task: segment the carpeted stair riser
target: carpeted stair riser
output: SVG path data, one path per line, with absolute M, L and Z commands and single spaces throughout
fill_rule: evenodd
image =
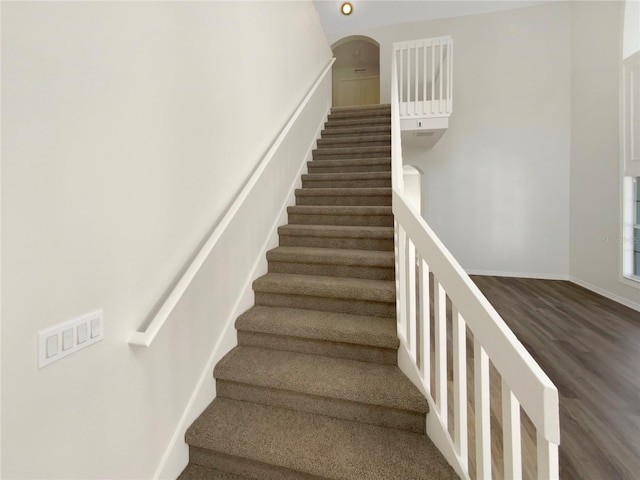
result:
M 393 239 L 381 239 L 337 237 L 323 237 L 295 235 L 280 234 L 280 246 L 303 247 L 326 248 L 348 249 L 392 251 L 394 246 Z
M 374 226 L 389 227 L 393 226 L 393 216 L 389 215 L 331 215 L 296 213 L 288 213 L 289 224 L 322 225 L 334 225 L 357 226 Z
M 388 122 L 390 123 L 391 119 L 391 114 L 390 109 L 382 109 L 378 110 L 371 110 L 366 112 L 354 111 L 348 112 L 330 113 L 328 116 L 328 120 L 329 122 L 337 120 L 356 119 L 366 119 L 382 117 Z
M 368 127 L 369 126 L 381 126 L 390 127 L 390 119 L 387 117 L 372 117 L 370 118 L 355 118 L 347 119 L 331 120 L 325 123 L 324 128 L 328 130 L 334 128 Z
M 372 251 L 342 250 L 323 248 L 287 247 L 282 246 L 267 252 L 267 257 L 270 273 L 285 273 L 331 277 L 356 278 L 379 280 L 395 280 L 394 256 L 392 252 Z
M 314 160 L 330 159 L 382 158 L 382 157 L 387 158 L 391 156 L 391 146 L 375 146 L 371 147 L 365 146 L 357 146 L 355 147 L 324 147 L 313 151 L 312 154 Z
M 391 162 L 390 158 L 379 158 L 377 159 L 356 159 L 309 161 L 307 164 L 309 174 L 322 173 L 352 173 L 375 172 L 391 172 Z
M 359 172 L 357 173 L 315 173 L 302 175 L 302 188 L 371 188 L 382 187 L 391 188 L 391 176 L 389 172 Z
M 194 463 L 262 480 L 306 480 L 313 479 L 396 480 L 401 479 L 424 480 L 448 480 L 458 478 L 446 461 L 425 435 L 332 418 L 325 416 L 221 398 L 216 398 L 187 432 L 186 438 L 190 446 L 190 459 Z
M 322 148 L 326 147 L 331 148 L 339 147 L 360 146 L 391 146 L 391 135 L 369 135 L 334 135 L 317 141 L 318 148 Z
M 286 273 L 325 276 L 329 276 L 347 278 L 355 278 L 381 280 L 393 280 L 395 275 L 394 269 L 388 268 L 329 265 L 313 264 L 286 262 L 270 262 L 267 270 L 271 273 Z
M 392 206 L 391 188 L 351 189 L 316 189 L 297 189 L 295 192 L 297 205 L 336 206 Z
M 285 294 L 265 292 L 255 292 L 255 301 L 256 305 L 291 308 L 310 309 L 321 311 L 368 315 L 383 317 L 393 317 L 395 314 L 395 304 L 349 299 L 341 299 L 300 295 Z
M 344 226 L 334 225 L 295 225 L 289 224 L 278 228 L 280 246 L 297 247 L 331 248 L 335 249 L 366 250 L 392 251 L 394 247 L 393 240 L 393 227 Z
M 397 367 L 290 351 L 238 346 L 227 354 L 217 365 L 214 371 L 217 396 L 306 412 L 419 433 L 424 433 L 428 405 L 423 397 Z
M 180 475 L 177 480 L 256 480 L 249 477 L 223 472 L 219 470 L 202 466 L 200 465 L 190 463 L 184 471 Z
M 230 455 L 208 448 L 200 448 L 189 445 L 189 462 L 214 469 L 219 469 L 252 479 L 257 480 L 327 480 L 318 476 L 276 466 L 270 463 L 263 461 L 255 461 L 244 455 Z
M 372 346 L 308 338 L 304 338 L 269 334 L 239 330 L 237 336 L 239 345 L 290 351 L 359 361 L 387 365 L 395 365 L 397 361 L 397 349 Z
M 424 433 L 425 418 L 423 414 L 401 411 L 350 402 L 346 402 L 324 397 L 316 397 L 286 390 L 271 389 L 259 387 L 254 385 L 233 383 L 217 380 L 216 385 L 216 395 L 222 398 L 255 403 L 263 405 L 282 408 L 340 419 L 364 423 L 381 427 L 392 428 L 417 433 Z
M 305 310 L 254 306 L 239 317 L 236 322 L 239 344 L 293 351 L 315 354 L 324 354 L 328 356 L 385 364 L 396 364 L 399 341 L 397 337 L 395 319 Z
M 362 112 L 370 111 L 375 110 L 386 110 L 390 112 L 391 108 L 391 104 L 369 104 L 367 105 L 362 105 L 340 106 L 335 106 L 331 108 L 332 113 L 338 113 L 355 111 Z
M 366 135 L 391 135 L 391 128 L 387 125 L 373 125 L 369 126 L 334 127 L 321 131 L 322 137 L 321 139 L 329 139 L 335 137 L 343 136 Z
M 391 207 L 365 206 L 350 207 L 346 206 L 319 206 L 297 205 L 288 207 L 287 211 L 290 224 L 325 225 L 379 226 L 390 227 L 394 226 L 393 216 Z

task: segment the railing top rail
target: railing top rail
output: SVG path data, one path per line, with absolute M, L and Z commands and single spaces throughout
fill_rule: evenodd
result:
M 434 37 L 422 39 L 411 40 L 398 42 L 394 42 L 392 45 L 394 51 L 409 47 L 414 47 L 417 45 L 421 46 L 425 44 L 433 45 L 437 45 L 441 43 L 453 43 L 453 38 L 450 36 L 442 36 L 440 37 Z
M 131 345 L 149 347 L 161 329 L 191 283 L 233 218 L 244 202 L 275 154 L 305 106 L 333 65 L 336 58 L 332 58 L 322 70 L 314 83 L 298 106 L 247 181 L 237 194 L 232 203 L 207 239 L 182 276 L 166 298 L 162 305 L 144 331 L 134 331 L 128 342 Z

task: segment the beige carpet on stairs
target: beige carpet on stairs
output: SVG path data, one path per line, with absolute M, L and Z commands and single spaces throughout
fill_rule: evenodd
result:
M 399 343 L 396 334 L 393 241 L 393 217 L 391 209 L 391 166 L 390 107 L 386 105 L 333 108 L 296 196 L 296 205 L 288 208 L 289 223 L 279 228 L 280 246 L 268 252 L 269 273 L 254 281 L 255 305 L 236 320 L 239 344 L 215 366 L 217 397 L 187 431 L 186 440 L 190 449 L 190 461 L 179 480 L 231 480 L 338 479 L 371 480 L 450 479 L 459 478 L 424 433 L 428 403 L 396 366 Z

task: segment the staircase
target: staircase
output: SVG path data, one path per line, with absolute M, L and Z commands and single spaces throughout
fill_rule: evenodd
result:
M 279 228 L 280 246 L 267 253 L 269 272 L 254 282 L 255 306 L 237 318 L 238 345 L 214 367 L 218 396 L 187 431 L 186 440 L 190 449 L 190 462 L 179 479 L 377 479 L 443 479 L 458 478 L 424 433 L 428 405 L 424 397 L 396 366 L 397 340 L 393 215 L 391 209 L 390 106 L 334 107 L 301 183 L 303 188 L 296 191 L 296 205 L 288 208 L 289 224 Z

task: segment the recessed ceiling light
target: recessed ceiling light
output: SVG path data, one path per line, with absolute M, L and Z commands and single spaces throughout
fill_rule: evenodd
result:
M 341 12 L 345 15 L 349 15 L 352 13 L 353 9 L 353 8 L 351 4 L 352 3 L 346 2 L 342 4 L 341 8 Z

